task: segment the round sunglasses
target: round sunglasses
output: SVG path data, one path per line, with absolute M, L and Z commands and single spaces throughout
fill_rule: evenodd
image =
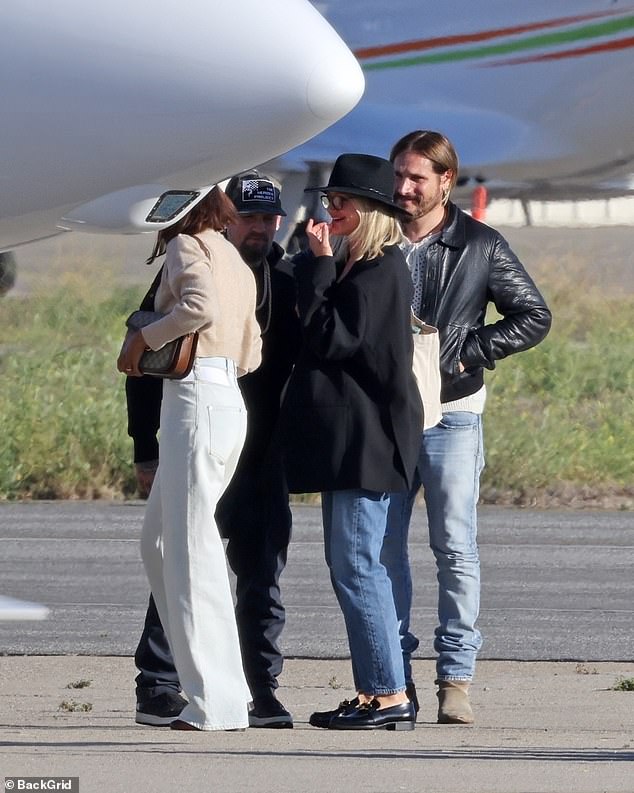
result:
M 346 203 L 350 201 L 348 197 L 338 194 L 328 195 L 323 193 L 320 197 L 321 203 L 324 209 L 332 208 L 336 210 L 341 210 Z

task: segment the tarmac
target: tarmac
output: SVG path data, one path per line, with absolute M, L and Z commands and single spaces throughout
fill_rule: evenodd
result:
M 212 793 L 307 793 L 314 791 L 380 793 L 412 792 L 459 793 L 631 793 L 634 789 L 634 692 L 612 690 L 617 681 L 632 674 L 632 664 L 616 663 L 481 661 L 471 696 L 477 720 L 474 726 L 436 725 L 433 661 L 413 662 L 422 707 L 415 732 L 337 732 L 309 727 L 307 720 L 312 710 L 333 708 L 339 700 L 352 695 L 348 660 L 287 660 L 278 695 L 295 716 L 294 730 L 250 729 L 243 732 L 184 733 L 134 724 L 133 660 L 128 657 L 45 656 L 0 657 L 0 766 L 7 790 L 14 777 L 77 777 L 81 793 L 208 791 Z
M 471 694 L 477 722 L 472 726 L 437 725 L 432 639 L 435 620 L 435 571 L 426 541 L 422 511 L 416 510 L 410 541 L 411 560 L 417 588 L 413 618 L 422 643 L 413 664 L 421 707 L 415 732 L 333 732 L 308 726 L 310 712 L 331 708 L 354 695 L 344 629 L 323 559 L 318 508 L 294 507 L 294 535 L 282 584 L 288 619 L 283 636 L 286 659 L 278 696 L 294 715 L 294 730 L 249 729 L 244 732 L 184 733 L 134 724 L 134 652 L 147 601 L 147 583 L 139 560 L 138 537 L 144 508 L 138 503 L 94 502 L 0 503 L 0 589 L 4 595 L 40 601 L 51 611 L 44 621 L 0 622 L 0 707 L 0 775 L 7 790 L 66 789 L 94 792 L 328 793 L 634 793 L 634 691 L 614 690 L 620 680 L 634 681 L 634 512 L 517 510 L 483 507 L 480 511 L 480 543 L 483 571 L 483 607 L 480 624 L 485 640 Z M 42 787 L 42 778 L 78 777 L 73 788 Z

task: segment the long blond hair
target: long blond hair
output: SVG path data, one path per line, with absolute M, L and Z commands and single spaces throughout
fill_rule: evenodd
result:
M 393 213 L 389 208 L 376 201 L 358 196 L 342 193 L 349 200 L 353 203 L 359 215 L 359 223 L 356 229 L 347 236 L 335 237 L 333 241 L 333 252 L 336 259 L 347 259 L 350 249 L 354 250 L 358 260 L 377 258 L 386 246 L 397 244 L 402 241 L 403 235 L 400 226 Z

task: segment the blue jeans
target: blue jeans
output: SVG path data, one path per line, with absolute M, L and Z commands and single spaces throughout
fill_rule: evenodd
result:
M 398 622 L 392 594 L 392 586 L 380 558 L 382 544 L 385 533 L 389 499 L 387 494 L 364 490 L 347 490 L 322 493 L 322 509 L 324 529 L 325 553 L 333 587 L 344 617 L 350 649 L 354 683 L 357 691 L 370 695 L 386 695 L 404 691 L 405 685 Z
M 400 625 L 401 643 L 406 681 L 411 681 L 411 655 L 420 642 L 410 630 L 410 613 L 412 598 L 412 583 L 407 549 L 409 525 L 416 494 L 423 485 L 429 530 L 429 541 L 436 560 L 438 587 L 438 626 L 435 631 L 434 648 L 438 655 L 436 667 L 438 679 L 467 681 L 473 678 L 477 653 L 481 646 L 481 636 L 475 625 L 479 612 L 480 590 L 480 568 L 477 543 L 477 520 L 476 507 L 479 496 L 479 479 L 484 463 L 481 415 L 469 412 L 454 411 L 444 414 L 439 424 L 423 432 L 421 447 L 414 485 L 409 493 L 391 493 L 387 527 L 381 558 L 392 583 L 394 600 Z

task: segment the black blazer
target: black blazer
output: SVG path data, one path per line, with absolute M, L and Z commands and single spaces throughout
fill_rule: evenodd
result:
M 388 246 L 380 257 L 355 263 L 345 278 L 338 284 L 335 260 L 328 256 L 315 258 L 308 254 L 297 256 L 295 271 L 298 289 L 298 306 L 303 332 L 303 347 L 290 379 L 282 408 L 281 419 L 286 473 L 291 492 L 314 492 L 360 488 L 381 492 L 405 490 L 411 485 L 419 451 L 422 422 L 422 406 L 412 371 L 413 343 L 410 316 L 412 281 L 403 255 L 397 246 Z

